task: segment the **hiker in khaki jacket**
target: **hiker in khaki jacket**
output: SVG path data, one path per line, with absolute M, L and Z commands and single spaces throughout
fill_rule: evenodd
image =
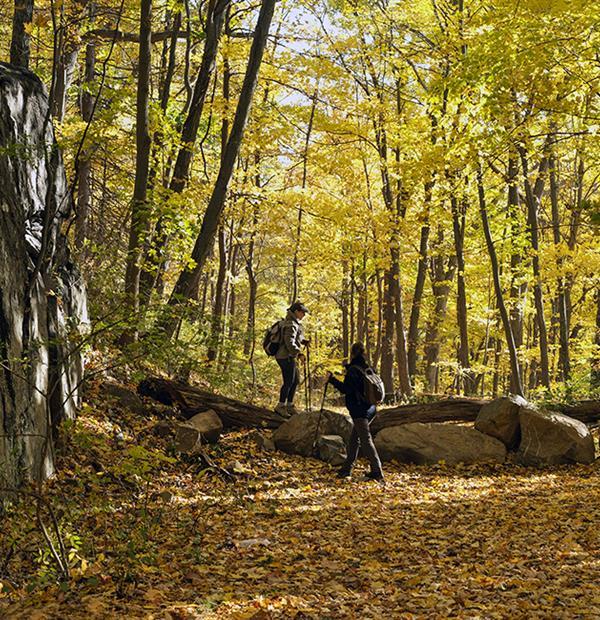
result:
M 308 310 L 301 302 L 295 302 L 290 307 L 282 324 L 282 334 L 281 343 L 275 357 L 282 373 L 283 384 L 280 391 L 279 402 L 275 408 L 275 412 L 283 416 L 288 417 L 297 413 L 293 401 L 299 381 L 299 375 L 297 361 L 304 361 L 304 355 L 301 351 L 303 345 L 307 344 L 304 335 L 304 330 L 301 322 Z

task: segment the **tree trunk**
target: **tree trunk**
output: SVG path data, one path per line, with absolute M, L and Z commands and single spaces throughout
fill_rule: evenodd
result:
M 177 405 L 184 417 L 188 419 L 200 412 L 212 409 L 217 413 L 226 427 L 243 428 L 277 428 L 286 419 L 271 410 L 208 392 L 185 383 L 158 378 L 150 378 L 142 381 L 138 387 L 138 391 L 141 395 L 150 397 L 166 405 Z
M 525 148 L 519 147 L 525 187 L 528 216 L 528 226 L 531 245 L 533 253 L 532 258 L 532 266 L 534 281 L 533 286 L 539 336 L 541 379 L 542 384 L 546 389 L 550 388 L 547 330 L 544 312 L 544 299 L 542 287 L 539 248 L 539 230 L 538 211 L 544 184 L 543 177 L 548 166 L 548 156 L 544 154 L 538 170 L 535 192 L 531 185 L 529 176 L 527 156 Z
M 474 376 L 471 368 L 467 321 L 467 307 L 465 273 L 464 242 L 467 204 L 465 199 L 461 204 L 455 196 L 451 196 L 453 223 L 454 242 L 457 264 L 457 318 L 459 329 L 459 347 L 458 356 L 459 370 L 458 383 L 462 385 L 465 394 L 469 395 L 474 392 L 475 384 Z
M 169 241 L 165 228 L 165 218 L 162 214 L 158 217 L 153 234 L 146 245 L 142 270 L 140 276 L 140 304 L 147 305 L 154 289 L 159 289 L 165 265 L 165 247 Z M 177 38 L 181 28 L 182 15 L 179 11 L 173 18 L 171 41 L 165 40 L 161 62 L 161 80 L 159 93 L 161 113 L 166 114 L 170 98 L 170 90 L 175 70 L 176 58 Z M 158 182 L 159 172 L 158 155 L 163 148 L 163 133 L 160 126 L 155 132 L 153 138 L 151 165 L 149 176 L 149 188 L 153 191 Z M 162 183 L 165 188 L 168 184 L 169 170 L 169 164 L 164 166 L 162 174 Z M 173 153 L 169 152 L 168 163 Z
M 276 0 L 263 0 L 254 35 L 247 68 L 230 135 L 214 188 L 203 219 L 201 228 L 191 255 L 194 266 L 184 268 L 175 285 L 169 301 L 169 306 L 173 308 L 190 299 L 191 292 L 196 289 L 200 275 L 213 244 L 218 223 L 224 207 L 228 188 L 239 151 L 256 85 L 263 54 L 275 6 Z M 172 316 L 168 316 L 161 321 L 161 328 L 170 336 L 174 333 L 176 322 Z
M 419 342 L 419 323 L 421 306 L 427 273 L 428 255 L 428 244 L 430 229 L 429 220 L 421 227 L 419 255 L 416 280 L 415 284 L 409 324 L 408 339 L 408 360 L 409 374 L 413 381 L 417 374 L 417 349 Z
M 595 351 L 592 356 L 591 366 L 591 385 L 592 389 L 600 389 L 600 286 L 598 286 L 595 293 L 596 311 L 595 331 L 594 338 Z
M 511 371 L 511 384 L 513 393 L 522 396 L 524 395 L 522 382 L 516 347 L 509 317 L 505 302 L 500 279 L 500 273 L 498 259 L 492 238 L 488 219 L 484 188 L 483 183 L 483 174 L 480 167 L 477 174 L 478 194 L 480 211 L 487 248 L 490 259 L 497 305 L 499 310 L 504 329 L 506 341 L 508 346 Z
M 196 140 L 205 100 L 215 64 L 223 22 L 231 0 L 210 0 L 207 12 L 207 23 L 203 55 L 194 86 L 191 100 L 183 126 L 181 134 L 181 146 L 177 156 L 171 181 L 170 188 L 173 192 L 181 193 L 186 186 L 191 165 L 194 145 Z
M 394 269 L 393 273 L 394 281 L 394 305 L 396 325 L 396 356 L 398 372 L 401 394 L 410 397 L 413 392 L 409 375 L 407 349 L 406 335 L 404 325 L 403 293 L 400 278 L 399 258 L 397 248 L 393 248 L 392 253 Z
M 342 259 L 343 276 L 342 279 L 342 289 L 341 293 L 340 306 L 342 322 L 341 328 L 342 334 L 342 354 L 344 359 L 349 359 L 349 353 L 350 349 L 349 342 L 350 338 L 349 333 L 349 315 L 348 292 L 349 284 L 348 263 L 346 259 Z
M 12 36 L 10 50 L 10 64 L 27 69 L 29 67 L 30 53 L 30 35 L 28 31 L 31 26 L 33 16 L 34 0 L 15 0 L 12 27 Z
M 564 263 L 559 250 L 557 253 L 557 267 L 559 276 L 557 282 L 557 297 L 556 301 L 558 308 L 560 354 L 559 358 L 562 377 L 566 383 L 570 377 L 569 334 L 569 327 L 565 295 L 565 284 L 563 275 Z M 558 249 L 562 242 L 560 227 L 559 204 L 557 174 L 557 162 L 553 154 L 549 163 L 550 194 L 551 201 L 553 232 L 553 240 Z
M 213 361 L 217 358 L 219 341 L 220 341 L 222 330 L 222 319 L 226 281 L 227 263 L 226 240 L 226 234 L 223 224 L 220 224 L 218 232 L 219 264 L 215 289 L 215 298 L 213 306 L 211 324 L 211 332 L 207 356 L 209 361 Z
M 292 262 L 292 292 L 290 298 L 290 305 L 294 303 L 298 298 L 299 290 L 299 259 L 301 243 L 302 227 L 304 209 L 302 203 L 298 207 L 298 212 L 294 250 Z M 311 110 L 306 132 L 303 156 L 302 163 L 303 161 L 301 188 L 305 191 L 307 183 L 307 175 L 308 155 L 316 108 L 318 93 L 316 88 L 312 98 Z
M 151 40 L 152 12 L 152 0 L 141 0 L 140 11 L 140 35 L 136 115 L 136 169 L 125 281 L 125 291 L 132 320 L 136 322 L 139 309 L 140 262 L 143 239 L 147 231 L 148 219 L 147 189 L 149 170 L 149 160 L 151 140 L 149 126 L 149 109 L 151 62 L 152 45 Z M 124 342 L 137 338 L 137 325 L 135 325 L 124 334 Z
M 381 342 L 381 353 L 380 372 L 385 388 L 387 402 L 394 397 L 393 365 L 394 365 L 393 343 L 395 327 L 395 288 L 394 277 L 392 269 L 388 267 L 384 274 L 383 313 L 383 322 Z
M 428 324 L 425 345 L 426 371 L 426 378 L 429 392 L 436 393 L 439 389 L 439 369 L 438 364 L 441 344 L 440 337 L 440 328 L 446 316 L 449 292 L 456 268 L 456 257 L 452 256 L 446 259 L 440 249 L 430 260 L 430 274 L 433 294 L 435 302 L 433 315 Z M 441 247 L 444 236 L 443 229 L 439 225 L 437 237 L 437 245 Z
M 513 249 L 511 256 L 510 319 L 515 345 L 518 350 L 523 344 L 524 299 L 527 291 L 527 283 L 522 273 L 522 253 L 520 249 Z M 521 228 L 520 223 L 521 217 L 520 200 L 517 182 L 518 172 L 518 162 L 515 156 L 511 153 L 508 163 L 508 216 L 510 224 L 512 243 L 518 246 L 518 237 Z M 519 359 L 521 375 L 523 370 Z
M 41 81 L 28 71 L 0 63 L 0 177 L 0 253 L 4 258 L 0 267 L 0 427 L 0 486 L 16 486 L 28 479 L 42 480 L 53 472 L 53 435 L 60 420 L 74 417 L 79 400 L 79 387 L 83 376 L 82 327 L 87 324 L 86 297 L 81 277 L 70 255 L 63 229 L 72 209 L 62 159 L 49 118 L 49 102 Z M 22 156 L 26 147 L 27 157 Z
M 256 306 L 258 285 L 255 272 L 255 245 L 259 216 L 259 203 L 257 202 L 253 207 L 252 226 L 246 259 L 245 267 L 248 277 L 249 294 L 246 337 L 244 343 L 244 355 L 252 357 L 254 351 L 254 347 L 256 332 Z M 260 156 L 256 153 L 255 158 L 256 173 L 255 176 L 255 185 L 259 190 L 261 186 L 260 173 Z
M 82 249 L 87 237 L 87 230 L 92 198 L 91 181 L 93 145 L 83 145 L 79 161 L 77 187 L 77 208 L 75 224 L 75 244 L 78 249 Z M 90 39 L 86 45 L 84 81 L 83 79 L 80 100 L 80 110 L 82 118 L 85 123 L 91 123 L 94 107 L 94 97 L 91 91 L 95 80 L 95 72 L 96 52 L 94 39 Z M 94 4 L 93 1 L 90 5 L 90 23 L 94 18 Z

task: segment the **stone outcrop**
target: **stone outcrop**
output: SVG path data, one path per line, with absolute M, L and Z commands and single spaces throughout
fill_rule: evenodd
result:
M 519 461 L 525 465 L 550 465 L 574 463 L 590 464 L 595 460 L 595 451 L 593 439 L 587 427 L 584 423 L 559 413 L 543 411 L 530 407 L 522 407 L 519 414 L 521 431 L 521 441 L 517 455 Z
M 519 415 L 520 407 L 527 407 L 527 402 L 523 397 L 511 395 L 511 396 L 498 398 L 484 405 L 479 412 L 475 422 L 475 428 L 481 432 L 502 441 L 508 450 L 514 450 L 518 447 L 520 439 L 520 430 Z
M 0 356 L 2 363 L 0 374 L 0 419 L 3 431 L 0 441 L 0 476 L 3 484 L 15 487 L 27 479 L 43 479 L 53 472 L 53 433 L 60 421 L 75 416 L 84 364 L 81 347 L 77 342 L 87 325 L 86 295 L 81 276 L 70 256 L 63 225 L 72 209 L 60 151 L 55 141 L 46 92 L 40 80 L 31 72 L 0 63 Z
M 273 432 L 273 441 L 278 449 L 290 454 L 298 454 L 304 456 L 312 456 L 316 449 L 316 444 L 322 435 L 339 435 L 346 444 L 353 428 L 350 416 L 326 410 L 320 416 L 319 412 L 306 412 L 298 413 L 282 424 Z
M 448 464 L 486 462 L 504 462 L 506 455 L 506 449 L 503 443 L 472 428 L 451 424 L 421 423 L 412 423 L 393 427 L 385 428 L 378 433 L 375 439 L 375 444 L 382 460 L 395 460 L 402 462 L 421 464 L 433 464 L 443 461 Z

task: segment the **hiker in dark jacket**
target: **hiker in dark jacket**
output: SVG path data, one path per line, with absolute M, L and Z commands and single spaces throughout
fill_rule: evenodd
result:
M 376 405 L 371 405 L 364 399 L 364 376 L 360 369 L 367 369 L 369 366 L 366 360 L 364 346 L 360 343 L 354 343 L 351 349 L 351 361 L 346 367 L 346 374 L 343 382 L 330 375 L 327 381 L 345 395 L 345 404 L 352 418 L 354 426 L 347 448 L 347 458 L 338 473 L 338 477 L 350 477 L 353 466 L 358 456 L 361 445 L 369 461 L 371 468 L 365 479 L 383 481 L 383 475 L 380 459 L 373 441 L 369 426 L 376 413 Z
M 297 361 L 304 361 L 304 355 L 302 351 L 302 346 L 307 344 L 304 335 L 304 331 L 301 321 L 308 312 L 307 306 L 299 302 L 294 302 L 288 310 L 286 317 L 282 323 L 282 334 L 281 343 L 275 357 L 282 373 L 283 384 L 280 390 L 279 402 L 274 411 L 287 418 L 297 413 L 293 401 L 299 381 L 299 375 Z

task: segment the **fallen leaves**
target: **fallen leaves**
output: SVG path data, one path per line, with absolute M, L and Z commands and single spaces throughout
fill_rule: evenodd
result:
M 168 453 L 168 440 L 144 431 L 145 420 L 127 421 L 144 443 L 141 449 L 113 443 L 110 425 L 100 412 L 88 412 L 80 424 L 94 430 L 93 440 L 80 437 L 48 491 L 64 516 L 60 527 L 76 533 L 82 542 L 73 579 L 63 590 L 40 580 L 31 541 L 8 563 L 0 599 L 8 618 L 75 618 L 239 619 L 376 618 L 545 618 L 600 617 L 600 599 L 593 588 L 600 578 L 600 542 L 596 527 L 600 514 L 600 478 L 597 466 L 530 470 L 509 466 L 437 467 L 388 466 L 386 487 L 356 481 L 337 481 L 331 468 L 316 460 L 259 451 L 246 432 L 225 436 L 210 455 L 219 465 L 238 462 L 241 466 L 234 485 L 208 472 L 198 478 L 193 463 L 176 462 Z M 2 526 L 19 540 L 19 526 L 32 517 L 23 504 L 10 511 Z M 103 475 L 99 477 L 91 461 L 103 463 Z M 78 485 L 67 484 L 67 474 Z M 136 471 L 131 459 L 142 464 Z

